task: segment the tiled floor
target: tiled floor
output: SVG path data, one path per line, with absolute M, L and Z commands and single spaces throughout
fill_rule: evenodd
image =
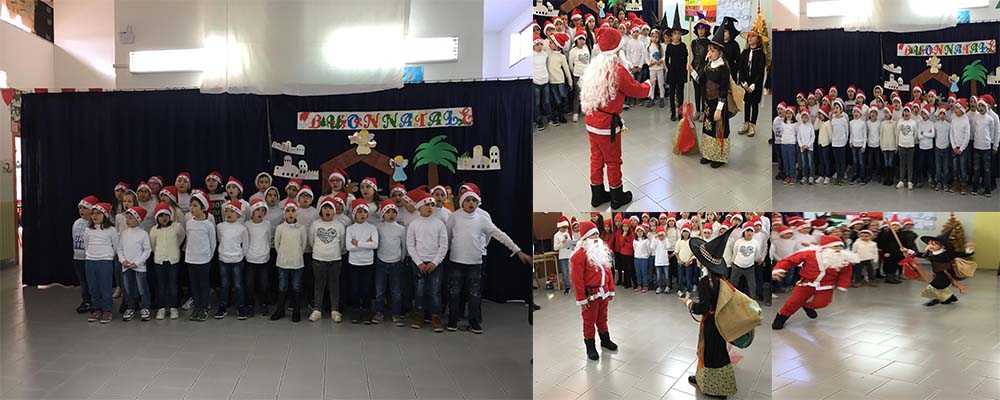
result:
M 114 322 L 108 325 L 89 324 L 73 311 L 79 300 L 77 288 L 17 289 L 15 267 L 2 271 L 3 287 L 0 336 L 3 358 L 0 368 L 0 399 L 319 399 L 418 398 L 437 399 L 460 398 L 531 398 L 530 371 L 531 330 L 523 304 L 484 303 L 486 333 L 480 336 L 465 332 L 435 334 L 428 329 L 420 331 L 383 324 L 376 326 L 308 322 L 270 321 L 260 318 L 240 322 L 233 317 L 199 323 L 181 320 Z
M 807 399 L 841 400 L 852 399 L 911 400 L 1000 399 L 1000 284 L 994 270 L 982 270 L 967 282 L 971 289 L 952 305 L 940 305 L 928 308 L 921 305 L 925 300 L 918 295 L 924 285 L 910 281 L 899 285 L 881 285 L 877 288 L 854 288 L 845 293 L 835 293 L 832 305 L 820 311 L 818 320 L 810 320 L 800 311 L 789 320 L 784 330 L 773 332 L 771 338 L 773 359 L 772 376 L 773 400 Z M 777 308 L 785 302 L 783 296 L 774 303 Z
M 786 185 L 779 181 L 773 180 L 773 201 L 778 210 L 800 210 L 805 209 L 826 210 L 859 209 L 890 205 L 894 210 L 907 211 L 995 211 L 1000 210 L 1000 196 L 996 195 L 989 198 L 982 196 L 963 195 L 925 188 L 911 190 L 897 189 L 893 186 L 885 186 L 878 184 L 836 186 L 832 185 Z
M 616 352 L 603 351 L 599 362 L 586 359 L 582 338 L 580 313 L 572 295 L 550 290 L 535 290 L 535 300 L 543 309 L 534 313 L 534 399 L 665 399 L 669 400 L 703 398 L 687 381 L 687 377 L 695 372 L 698 326 L 676 295 L 640 294 L 621 288 L 609 308 L 609 329 L 620 350 Z M 762 326 L 756 329 L 754 343 L 747 349 L 732 349 L 743 358 L 735 363 L 738 392 L 732 399 L 766 399 L 770 397 L 771 377 L 770 329 Z M 773 307 L 765 308 L 765 321 L 773 318 Z
M 690 210 L 717 209 L 770 210 L 772 206 L 770 148 L 767 142 L 771 128 L 771 96 L 765 96 L 760 106 L 757 135 L 753 138 L 734 134 L 731 138 L 731 157 L 728 165 L 715 170 L 699 163 L 700 154 L 676 155 L 672 152 L 672 143 L 677 130 L 677 122 L 671 122 L 668 109 L 637 107 L 623 113 L 623 118 L 630 131 L 622 136 L 624 188 L 633 192 L 634 199 L 626 210 Z M 582 121 L 555 127 L 549 126 L 543 131 L 534 133 L 534 189 L 534 211 L 568 210 L 590 211 L 589 166 L 589 146 Z M 734 132 L 742 126 L 743 114 L 738 114 L 729 121 Z M 693 99 L 690 84 L 686 99 Z

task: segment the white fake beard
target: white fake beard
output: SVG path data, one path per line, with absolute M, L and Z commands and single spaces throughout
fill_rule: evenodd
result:
M 617 53 L 605 52 L 596 56 L 586 68 L 579 82 L 581 105 L 582 110 L 586 115 L 606 106 L 617 93 L 617 87 L 616 72 L 618 60 Z
M 843 250 L 837 250 L 826 248 L 828 249 L 822 249 L 819 254 L 820 256 L 818 262 L 821 270 L 832 269 L 839 269 L 845 267 L 848 261 L 848 257 Z
M 600 238 L 589 238 L 581 242 L 583 247 L 586 252 L 588 261 L 592 264 L 603 267 L 611 267 L 611 261 L 610 250 L 608 247 Z

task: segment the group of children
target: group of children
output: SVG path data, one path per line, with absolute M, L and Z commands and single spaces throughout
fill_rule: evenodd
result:
M 596 43 L 597 18 L 592 14 L 583 15 L 579 10 L 574 10 L 570 16 L 563 15 L 546 21 L 543 26 L 533 22 L 533 70 L 535 123 L 538 130 L 544 130 L 547 122 L 555 126 L 567 122 L 567 114 L 572 114 L 572 121 L 577 122 L 580 117 L 580 106 L 578 84 L 592 58 L 600 53 Z M 600 22 L 601 27 L 607 26 L 622 31 L 622 60 L 628 63 L 633 77 L 640 81 L 648 79 L 654 90 L 654 95 L 647 101 L 647 107 L 666 107 L 665 99 L 669 97 L 673 121 L 679 120 L 678 109 L 683 102 L 684 86 L 687 80 L 687 69 L 688 49 L 681 39 L 686 30 L 677 25 L 673 27 L 665 26 L 651 27 L 635 14 L 621 11 L 618 16 L 609 15 Z M 628 103 L 635 104 L 631 98 Z
M 959 99 L 953 93 L 940 98 L 934 90 L 923 91 L 918 85 L 913 88 L 910 102 L 904 104 L 898 92 L 892 91 L 886 102 L 882 86 L 874 86 L 872 101 L 867 103 L 864 92 L 852 86 L 847 89 L 845 98 L 841 98 L 836 87 L 829 88 L 825 95 L 820 88 L 809 94 L 797 93 L 795 106 L 779 103 L 773 125 L 773 139 L 781 168 L 776 177 L 787 185 L 802 184 L 864 185 L 872 181 L 909 190 L 926 186 L 935 190 L 990 197 L 996 183 L 995 163 L 1000 142 L 1000 123 L 994 98 L 988 94 Z
M 418 330 L 428 321 L 436 332 L 455 331 L 467 305 L 468 330 L 482 334 L 479 285 L 487 243 L 496 238 L 524 263 L 529 259 L 511 238 L 494 225 L 489 214 L 480 208 L 480 188 L 474 183 L 461 184 L 456 207 L 448 187 L 439 185 L 427 190 L 425 185 L 408 191 L 401 183 L 394 183 L 383 200 L 376 178 L 363 178 L 356 193 L 348 193 L 348 175 L 340 169 L 328 175 L 329 194 L 316 197 L 312 189 L 296 178 L 287 182 L 283 199 L 268 173 L 262 172 L 255 177 L 257 192 L 245 199 L 242 182 L 231 176 L 223 185 L 222 174 L 214 170 L 205 177 L 205 189 L 192 189 L 190 173 L 179 173 L 173 186 L 165 186 L 158 175 L 139 183 L 134 192 L 125 181 L 114 186 L 114 205 L 89 195 L 78 203 L 79 217 L 73 224 L 74 268 L 81 283 L 82 301 L 76 312 L 89 313 L 88 322 L 110 323 L 116 282 L 125 290 L 120 311 L 125 322 L 134 319 L 138 311 L 139 320 L 178 318 L 185 289 L 190 296 L 190 321 L 207 320 L 214 287 L 217 295 L 213 317 L 222 320 L 233 306 L 240 321 L 259 314 L 278 321 L 290 310 L 293 323 L 300 320 L 300 307 L 306 306 L 310 321 L 319 321 L 327 309 L 335 322 L 341 322 L 348 303 L 352 306 L 350 316 L 352 323 L 378 324 L 389 315 L 396 326 L 406 326 L 404 310 L 412 310 L 410 326 Z M 448 322 L 443 324 L 442 280 L 447 278 Z M 403 289 L 412 286 L 413 295 L 404 298 Z
M 889 284 L 901 284 L 900 260 L 918 252 L 912 219 L 895 216 L 883 221 L 882 213 L 861 213 L 836 225 L 830 224 L 827 216 L 808 220 L 797 214 L 759 213 L 668 212 L 654 217 L 647 213 L 626 216 L 617 212 L 611 220 L 596 212 L 590 218 L 601 232 L 601 236 L 612 252 L 617 284 L 640 293 L 653 292 L 657 294 L 677 293 L 681 297 L 696 296 L 695 285 L 704 272 L 693 255 L 689 242 L 690 238 L 697 237 L 709 241 L 731 228 L 737 229 L 729 236 L 723 258 L 730 267 L 730 280 L 741 291 L 769 306 L 776 293 L 786 292 L 796 285 L 798 278 L 797 268 L 793 268 L 782 280 L 771 281 L 771 270 L 776 262 L 801 250 L 818 246 L 823 235 L 831 235 L 842 239 L 845 248 L 857 254 L 860 261 L 852 265 L 852 287 L 877 286 L 879 279 Z M 563 216 L 557 223 L 557 230 L 553 238 L 553 248 L 558 251 L 558 261 L 564 292 L 568 293 L 570 279 L 568 263 L 578 240 L 576 232 L 577 219 Z

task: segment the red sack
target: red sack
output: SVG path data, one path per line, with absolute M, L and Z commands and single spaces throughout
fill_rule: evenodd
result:
M 675 138 L 673 150 L 674 154 L 688 154 L 697 147 L 697 142 L 694 131 L 693 116 L 693 103 L 687 102 L 682 107 L 682 118 L 678 126 L 678 132 Z
M 899 262 L 902 270 L 902 274 L 904 278 L 909 280 L 918 279 L 921 277 L 921 273 L 918 267 L 914 255 L 909 255 Z

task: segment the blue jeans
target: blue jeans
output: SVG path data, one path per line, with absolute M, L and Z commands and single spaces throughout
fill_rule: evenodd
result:
M 366 313 L 370 310 L 371 298 L 371 288 L 373 284 L 375 269 L 374 265 L 357 265 L 349 264 L 351 289 L 353 304 L 356 313 Z
M 846 170 L 846 155 L 847 147 L 840 147 L 832 146 L 832 151 L 836 166 L 837 178 L 841 180 L 845 180 Z
M 281 293 L 287 291 L 289 287 L 289 283 L 291 283 L 292 290 L 297 293 L 302 291 L 302 268 L 296 269 L 287 269 L 278 267 L 278 289 Z
M 441 290 L 441 272 L 442 266 L 440 265 L 429 273 L 424 273 L 417 268 L 415 261 L 413 266 L 414 280 L 414 301 L 416 310 L 422 314 L 425 311 L 433 315 L 441 314 L 441 300 L 440 296 Z
M 404 265 L 402 261 L 387 263 L 377 259 L 375 269 L 375 297 L 373 307 L 374 311 L 378 313 L 382 313 L 384 309 L 386 288 L 388 285 L 392 315 L 401 315 L 401 289 L 402 269 Z
M 634 257 L 634 265 L 636 272 L 637 280 L 639 287 L 645 287 L 649 281 L 646 281 L 647 276 L 648 262 L 648 258 L 644 258 Z
M 536 123 L 540 125 L 544 123 L 544 119 L 548 115 L 547 111 L 549 110 L 549 91 L 547 85 L 543 84 L 544 85 L 533 84 L 533 101 L 534 119 Z
M 807 179 L 812 177 L 812 173 L 814 165 L 814 155 L 812 150 L 805 150 L 800 152 L 801 163 L 802 169 L 802 177 Z
M 992 184 L 991 163 L 992 165 L 992 150 L 990 149 L 983 150 L 973 149 L 973 175 L 974 177 L 972 183 L 974 188 L 981 189 L 985 189 L 988 193 Z
M 150 309 L 150 304 L 149 289 L 147 279 L 147 272 L 140 272 L 133 269 L 127 269 L 123 271 L 123 280 L 127 298 L 128 309 L 137 309 L 141 303 L 141 309 Z
M 950 147 L 945 149 L 934 149 L 934 163 L 936 174 L 935 174 L 937 183 L 944 185 L 948 185 L 950 178 L 949 169 L 949 165 L 951 162 L 951 151 Z
M 552 122 L 558 122 L 561 115 L 568 112 L 568 107 L 567 107 L 569 91 L 566 84 L 554 84 L 550 83 L 548 86 L 550 93 L 550 118 Z
M 796 176 L 795 166 L 797 145 L 793 144 L 781 144 L 781 159 L 783 166 L 783 171 L 785 172 L 785 176 L 793 178 Z
M 866 150 L 865 147 L 851 147 L 853 164 L 854 168 L 852 180 L 861 181 L 865 179 L 865 159 L 863 150 Z
M 111 260 L 86 260 L 85 264 L 88 287 L 92 304 L 92 309 L 104 312 L 110 312 L 113 304 L 113 292 L 112 288 L 113 282 L 113 274 L 114 262 Z
M 695 288 L 699 274 L 699 267 L 696 260 L 692 260 L 690 265 L 686 266 L 680 266 L 681 271 L 680 276 L 681 282 L 680 286 L 686 291 L 693 292 Z
M 188 272 L 190 284 L 190 289 L 194 304 L 193 309 L 199 311 L 206 311 L 209 305 L 210 299 L 210 263 L 200 264 L 192 264 L 188 264 Z
M 815 156 L 816 160 L 815 163 L 818 170 L 817 176 L 827 178 L 832 177 L 831 150 L 831 146 L 827 145 L 828 146 L 817 146 L 814 151 L 816 152 Z
M 884 169 L 891 171 L 895 162 L 896 150 L 882 150 L 883 163 Z M 887 175 L 894 176 L 896 175 L 891 174 L 887 172 Z
M 178 295 L 178 268 L 168 261 L 161 264 L 155 265 L 152 267 L 154 275 L 156 276 L 156 288 L 157 302 L 159 307 L 168 308 L 175 308 L 179 306 L 177 297 Z
M 219 297 L 219 302 L 221 307 L 227 307 L 230 305 L 229 298 L 230 286 L 235 284 L 236 298 L 236 305 L 241 308 L 245 306 L 246 302 L 246 297 L 244 287 L 244 265 L 243 261 L 235 263 L 227 263 L 219 261 L 221 286 Z
M 459 320 L 462 308 L 461 304 L 465 301 L 468 307 L 468 323 L 481 322 L 481 288 L 482 264 L 462 264 L 452 262 L 449 266 L 449 323 L 454 324 Z
M 956 155 L 952 152 L 952 160 L 953 166 L 952 171 L 953 177 L 957 178 L 959 182 L 964 184 L 969 182 L 969 155 L 972 149 L 966 148 L 967 149 Z
M 668 285 L 668 276 L 667 265 L 660 265 L 654 266 L 656 273 L 656 287 L 660 288 L 665 290 Z
M 562 284 L 564 289 L 571 288 L 570 280 L 569 267 L 569 259 L 558 259 L 558 266 L 561 277 Z

